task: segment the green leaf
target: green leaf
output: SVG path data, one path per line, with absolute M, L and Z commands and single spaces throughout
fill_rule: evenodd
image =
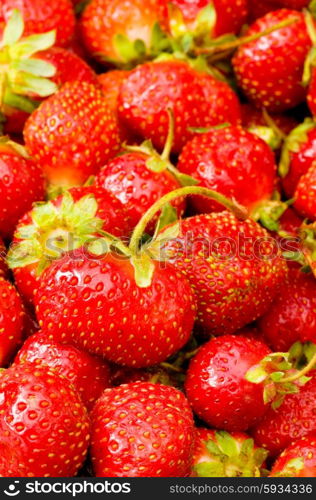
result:
M 191 186 L 199 184 L 199 181 L 190 176 L 186 174 L 184 174 L 178 171 L 176 174 L 174 174 L 181 186 Z
M 46 50 L 54 46 L 56 39 L 56 30 L 53 30 L 47 33 L 32 35 L 17 43 L 11 46 L 9 50 L 10 54 L 11 60 L 16 60 L 30 57 L 34 54 L 38 52 Z
M 177 218 L 177 213 L 176 209 L 170 204 L 168 203 L 162 208 L 160 216 L 155 229 L 155 234 L 153 239 L 155 240 L 163 228 L 177 221 L 178 217 Z
M 130 41 L 127 37 L 126 35 L 118 34 L 114 36 L 113 44 L 115 49 L 118 54 L 123 61 L 127 63 L 138 59 L 138 55 L 135 49 L 134 42 Z
M 282 139 L 278 136 L 272 128 L 267 126 L 266 126 L 255 125 L 248 128 L 248 131 L 252 133 L 261 139 L 268 144 L 273 151 L 279 149 L 282 143 Z
M 196 18 L 195 23 L 195 27 L 194 31 L 197 36 L 203 36 L 207 35 L 210 36 L 213 31 L 217 21 L 217 17 L 216 10 L 212 1 L 206 7 L 200 10 Z
M 282 380 L 283 377 L 284 379 L 284 372 L 280 371 L 281 372 L 273 372 L 270 376 L 273 381 L 274 382 L 278 382 Z
M 55 93 L 58 89 L 57 85 L 53 82 L 47 79 L 39 77 L 34 76 L 30 74 L 23 74 L 23 79 L 17 83 L 12 83 L 12 89 L 15 93 L 24 95 L 22 94 L 34 93 L 42 97 L 47 97 Z
M 43 60 L 34 58 L 35 59 L 25 59 L 16 61 L 12 63 L 12 67 L 16 70 L 28 73 L 34 76 L 46 77 L 48 78 L 53 77 L 56 73 L 56 68 L 54 65 Z
M 163 172 L 163 171 L 167 170 L 168 166 L 168 162 L 157 155 L 153 156 L 152 156 L 147 159 L 146 164 L 147 168 L 154 172 L 159 173 Z
M 220 449 L 226 456 L 231 458 L 237 456 L 239 452 L 238 446 L 236 441 L 228 432 L 222 431 L 217 431 L 215 434 L 217 443 Z
M 3 34 L 2 42 L 4 46 L 8 46 L 12 45 L 18 41 L 22 37 L 24 30 L 24 21 L 21 13 L 18 9 L 14 9 L 10 18 L 4 29 Z
M 247 372 L 245 376 L 246 380 L 253 383 L 257 384 L 261 383 L 266 379 L 268 375 L 266 371 L 262 366 L 258 365 L 255 366 L 250 368 Z
M 6 105 L 11 107 L 25 112 L 30 114 L 39 106 L 39 102 L 38 102 L 27 97 L 22 96 L 14 94 L 9 88 L 7 88 L 4 95 L 3 99 L 3 103 Z
M 131 263 L 134 268 L 135 276 L 135 280 L 138 287 L 142 288 L 146 288 L 151 286 L 153 276 L 155 269 L 155 265 L 152 259 L 144 252 L 140 252 L 140 253 L 131 257 L 130 260 Z
M 165 244 L 169 241 L 175 239 L 179 236 L 180 230 L 180 223 L 175 223 L 169 227 L 158 234 L 149 244 L 144 247 L 144 251 L 145 251 L 154 259 L 158 261 L 163 262 L 168 260 L 168 254 L 165 253 L 164 248 Z
M 276 387 L 274 383 L 268 383 L 270 384 L 265 385 L 264 389 L 263 394 L 264 403 L 267 404 L 273 401 L 277 394 L 277 392 Z
M 197 464 L 194 468 L 196 473 L 198 477 L 225 477 L 224 467 L 223 464 L 215 462 L 214 463 L 208 462 L 204 462 Z
M 187 26 L 186 26 L 182 12 L 180 8 L 174 4 L 170 3 L 168 4 L 169 14 L 169 20 L 170 30 L 173 38 L 178 39 L 176 38 L 180 38 L 184 35 L 185 35 L 188 30 Z
M 136 39 L 134 43 L 134 49 L 138 59 L 139 59 L 143 58 L 146 54 L 147 49 L 146 48 L 145 43 L 140 39 Z
M 223 453 L 222 452 L 216 443 L 211 439 L 204 443 L 208 451 L 212 456 L 217 457 L 221 457 Z

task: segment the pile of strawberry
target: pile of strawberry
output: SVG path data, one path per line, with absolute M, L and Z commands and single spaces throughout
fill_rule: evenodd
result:
M 308 0 L 128 0 L 3 0 L 0 4 L 0 340 L 0 477 L 55 477 L 85 475 L 101 477 L 316 477 L 316 117 L 316 5 Z

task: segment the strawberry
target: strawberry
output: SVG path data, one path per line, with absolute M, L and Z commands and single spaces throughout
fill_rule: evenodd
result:
M 316 114 L 316 68 L 313 66 L 311 70 L 311 74 L 308 89 L 307 98 L 307 102 L 310 110 L 313 116 L 315 116 Z
M 275 351 L 285 352 L 297 341 L 305 342 L 310 341 L 316 343 L 316 282 L 313 276 L 303 273 L 298 269 L 290 269 L 288 276 L 282 286 L 278 295 L 275 299 L 273 304 L 265 315 L 260 319 L 259 324 L 260 328 L 269 344 Z
M 313 163 L 316 155 L 316 125 L 314 121 L 309 118 L 307 118 L 290 133 L 286 139 L 282 151 L 280 166 L 280 174 L 282 178 L 282 186 L 288 198 L 292 198 L 294 194 L 300 179 L 304 174 L 306 174 Z
M 180 234 L 176 239 L 165 243 L 162 252 L 168 256 L 170 262 L 187 277 L 196 294 L 198 306 L 197 324 L 207 336 L 228 333 L 233 333 L 250 322 L 254 321 L 268 310 L 287 272 L 286 264 L 281 260 L 277 245 L 264 229 L 251 219 L 240 221 L 232 214 L 226 211 L 222 212 L 191 217 L 180 222 Z
M 280 7 L 291 9 L 295 9 L 300 10 L 306 7 L 310 4 L 310 0 L 276 0 Z M 272 0 L 268 0 L 269 2 Z M 273 0 L 274 3 L 275 0 Z
M 175 119 L 175 135 L 173 147 L 173 153 L 180 153 L 186 142 L 194 136 L 193 127 L 209 127 L 228 122 L 234 125 L 240 122 L 240 105 L 237 97 L 228 85 L 205 73 L 199 73 L 184 62 L 171 59 L 165 61 L 143 64 L 132 71 L 121 86 L 119 98 L 119 117 L 124 125 L 138 135 L 151 140 L 157 149 L 162 150 L 166 141 L 168 130 L 168 109 L 173 112 Z
M 313 377 L 306 385 L 302 387 L 298 393 L 287 395 L 282 405 L 276 409 L 270 408 L 265 415 L 259 424 L 253 428 L 252 434 L 258 446 L 266 448 L 274 457 L 280 453 L 295 440 L 302 438 L 312 432 L 316 432 L 316 424 L 315 419 L 316 407 L 315 403 L 316 399 L 316 376 L 314 371 L 308 375 Z
M 140 382 L 123 385 L 112 389 L 106 389 L 94 408 L 91 415 L 92 425 L 91 455 L 95 477 L 184 477 L 189 476 L 191 470 L 194 435 L 194 428 L 192 415 L 188 402 L 183 394 L 174 388 L 158 384 L 151 384 L 147 382 Z
M 60 376 L 55 372 L 43 367 L 34 368 L 33 365 L 14 365 L 0 374 L 0 430 L 1 434 L 0 449 L 0 476 L 5 477 L 70 477 L 77 474 L 85 459 L 89 442 L 89 422 L 87 412 L 81 401 L 79 396 L 65 378 Z
M 0 277 L 2 277 L 6 278 L 8 275 L 8 268 L 6 262 L 6 248 L 1 238 L 0 239 Z
M 11 360 L 17 349 L 22 341 L 24 322 L 24 309 L 20 297 L 13 286 L 9 282 L 2 278 L 0 278 L 0 367 L 6 366 Z
M 230 0 L 212 0 L 211 7 L 213 16 L 212 31 L 208 34 L 212 37 L 217 37 L 229 33 L 238 33 L 245 22 L 247 18 L 248 10 L 247 0 L 237 0 L 234 4 L 234 8 L 232 8 Z M 202 13 L 206 14 L 210 4 L 209 0 L 173 0 L 171 4 L 171 26 L 179 20 L 179 12 L 174 10 L 174 5 L 178 8 L 182 17 L 182 22 L 184 22 L 188 29 L 192 31 L 196 31 L 200 34 L 205 19 Z M 174 20 L 172 15 L 174 12 Z
M 233 58 L 233 64 L 239 86 L 251 102 L 260 108 L 265 107 L 268 111 L 277 112 L 292 108 L 304 100 L 306 92 L 302 84 L 304 63 L 312 43 L 306 28 L 304 14 L 293 10 L 281 9 L 269 13 L 252 24 L 244 36 L 252 36 L 287 20 L 295 20 L 292 24 L 278 29 L 267 35 L 241 46 Z M 290 59 L 287 54 L 291 54 Z
M 225 335 L 219 338 L 213 339 L 202 346 L 190 364 L 185 383 L 185 391 L 195 413 L 210 426 L 231 431 L 243 431 L 258 422 L 266 412 L 268 408 L 264 401 L 262 384 L 255 384 L 246 380 L 245 376 L 249 369 L 260 362 L 262 358 L 270 353 L 269 348 L 261 341 L 240 336 Z
M 71 2 L 70 0 L 53 0 L 48 3 L 44 0 L 2 0 L 0 7 L 0 32 L 2 32 L 5 24 L 11 16 L 13 9 L 20 9 L 25 22 L 25 34 L 30 35 L 42 33 L 55 30 L 57 35 L 56 40 L 58 46 L 66 46 L 73 35 L 75 24 L 75 18 Z
M 228 197 L 235 199 L 250 210 L 255 210 L 263 201 L 271 199 L 276 183 L 276 165 L 273 153 L 262 139 L 238 126 L 234 127 L 215 128 L 204 134 L 199 134 L 191 141 L 186 144 L 181 153 L 177 167 L 180 171 L 197 179 L 200 185 L 218 191 Z M 216 203 L 201 197 L 194 197 L 191 202 L 195 211 L 201 214 L 224 209 Z M 259 177 L 261 182 L 256 182 Z
M 270 477 L 316 477 L 316 436 L 315 433 L 295 441 L 282 452 L 273 465 L 271 472 Z
M 144 213 L 151 207 L 151 205 L 165 194 L 182 186 L 177 179 L 172 173 L 168 171 L 167 162 L 165 170 L 159 171 L 152 167 L 152 161 L 156 160 L 149 151 L 132 152 L 121 155 L 113 159 L 102 168 L 95 179 L 95 184 L 98 188 L 102 188 L 112 193 L 126 208 L 134 228 Z M 183 199 L 178 199 L 173 203 L 179 216 L 183 215 L 185 204 Z M 157 219 L 158 215 L 152 222 L 147 231 L 152 233 Z
M 32 204 L 36 201 L 41 201 L 44 197 L 44 180 L 41 169 L 26 154 L 25 150 L 18 145 L 5 138 L 0 139 L 0 236 L 6 239 L 10 238 L 20 217 L 31 208 Z
M 110 386 L 110 371 L 108 365 L 101 360 L 75 348 L 76 347 L 63 345 L 49 340 L 45 334 L 40 332 L 28 338 L 18 353 L 14 361 L 15 364 L 33 364 L 35 369 L 42 366 L 56 372 L 67 379 L 76 389 L 79 393 L 85 406 L 90 410 L 103 391 Z
M 29 118 L 24 129 L 24 138 L 28 151 L 41 166 L 51 184 L 56 185 L 71 186 L 84 183 L 88 177 L 96 173 L 101 166 L 117 152 L 119 144 L 118 131 L 115 118 L 109 109 L 101 91 L 92 84 L 77 81 L 72 83 L 66 83 L 57 93 L 46 100 L 40 106 Z
M 274 10 L 278 10 L 280 7 L 276 2 L 278 1 L 276 0 L 248 0 L 249 15 L 249 19 L 250 23 L 254 22 L 257 19 L 262 17 L 268 13 Z
M 145 263 L 152 267 L 152 282 L 136 284 L 133 265 L 142 267 L 142 258 L 132 256 L 130 261 L 114 253 L 101 256 L 94 256 L 83 249 L 78 249 L 56 261 L 43 273 L 35 298 L 40 325 L 50 338 L 75 345 L 118 364 L 138 368 L 153 365 L 165 360 L 180 349 L 188 340 L 191 333 L 195 316 L 195 306 L 193 293 L 186 279 L 169 265 L 162 266 L 157 262 Z
M 314 221 L 316 220 L 316 165 L 315 163 L 308 169 L 307 173 L 301 176 L 296 188 L 294 195 L 295 202 L 294 207 L 300 215 Z
M 160 365 L 154 366 L 144 369 L 136 369 L 121 367 L 117 365 L 113 365 L 111 372 L 111 385 L 115 386 L 119 386 L 123 384 L 126 384 L 138 382 L 149 382 L 153 384 L 157 384 L 157 383 L 169 386 L 180 388 L 180 382 L 176 372 L 174 373 L 169 372 L 167 369 Z
M 167 30 L 167 3 L 163 0 L 127 0 L 123 3 L 119 0 L 91 0 L 82 14 L 81 23 L 83 40 L 90 54 L 100 61 L 120 66 L 128 66 L 156 55 L 164 48 L 162 29 Z
M 20 220 L 15 232 L 13 243 L 8 254 L 7 261 L 14 274 L 16 284 L 20 292 L 28 304 L 32 304 L 34 294 L 40 281 L 43 270 L 64 253 L 79 247 L 95 239 L 98 234 L 103 231 L 111 231 L 114 236 L 128 236 L 132 228 L 127 212 L 121 202 L 109 193 L 102 189 L 94 187 L 77 187 L 71 189 L 55 200 L 37 205 Z
M 211 430 L 204 428 L 196 428 L 195 448 L 193 456 L 193 477 L 261 477 L 261 469 L 267 455 L 266 451 L 257 447 L 252 440 L 247 434 L 239 432 L 234 432 L 230 434 L 228 432 Z

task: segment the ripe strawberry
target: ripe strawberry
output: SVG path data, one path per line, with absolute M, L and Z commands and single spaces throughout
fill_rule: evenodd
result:
M 194 412 L 210 426 L 231 431 L 242 431 L 257 423 L 266 412 L 268 407 L 264 402 L 262 384 L 255 384 L 246 380 L 245 376 L 249 369 L 258 364 L 262 358 L 270 353 L 269 348 L 261 341 L 241 336 L 226 335 L 213 340 L 202 346 L 190 364 L 185 383 L 185 390 Z
M 247 29 L 246 36 L 250 36 L 261 32 L 286 20 L 297 19 L 295 23 L 276 30 L 271 33 L 240 47 L 233 59 L 233 64 L 239 86 L 251 102 L 260 108 L 264 107 L 271 112 L 277 112 L 292 108 L 304 100 L 306 92 L 302 84 L 304 63 L 311 45 L 311 40 L 308 34 L 303 13 L 292 10 L 282 9 L 270 13 L 259 19 Z M 291 54 L 290 59 L 287 54 Z
M 96 357 L 90 355 L 72 346 L 68 346 L 49 340 L 44 333 L 40 332 L 28 338 L 16 356 L 14 364 L 33 364 L 35 370 L 39 367 L 46 367 L 64 377 L 74 386 L 79 393 L 84 404 L 88 410 L 92 409 L 95 402 L 106 388 L 110 387 L 110 370 L 108 365 L 104 362 Z
M 230 0 L 213 0 L 212 4 L 211 4 L 215 14 L 215 19 L 210 36 L 213 37 L 217 37 L 227 33 L 238 33 L 245 22 L 247 18 L 248 10 L 247 0 L 238 0 L 234 3 L 234 7 L 233 9 Z M 199 15 L 202 16 L 203 9 L 207 8 L 211 3 L 207 0 L 173 0 L 172 5 L 177 6 L 182 14 L 183 20 L 187 27 L 194 32 L 195 30 L 199 30 Z M 172 21 L 172 11 L 171 13 L 171 23 Z M 177 19 L 179 15 L 177 12 Z
M 313 378 L 302 387 L 298 393 L 287 395 L 282 404 L 279 408 L 275 409 L 270 408 L 261 421 L 252 431 L 253 436 L 257 445 L 268 449 L 273 456 L 278 455 L 280 453 L 295 440 L 302 438 L 312 432 L 316 432 L 316 423 L 315 419 L 316 407 L 316 373 L 315 371 L 308 374 Z
M 311 76 L 308 88 L 307 98 L 307 102 L 310 110 L 313 116 L 315 116 L 316 114 L 316 68 L 312 66 L 311 72 Z
M 123 3 L 119 0 L 91 0 L 85 9 L 81 18 L 83 40 L 90 54 L 100 61 L 120 66 L 134 64 L 153 55 L 158 55 L 163 46 L 160 48 L 161 39 L 160 34 L 161 29 L 167 30 L 167 2 L 159 0 L 127 0 Z
M 0 476 L 5 477 L 70 477 L 76 475 L 85 459 L 89 442 L 89 422 L 87 412 L 81 401 L 79 396 L 65 378 L 60 376 L 55 372 L 42 367 L 35 369 L 33 365 L 14 365 L 0 374 L 0 431 L 1 435 L 0 448 Z
M 316 477 L 316 435 L 314 433 L 294 442 L 283 451 L 274 464 L 269 477 Z
M 177 373 L 172 373 L 160 365 L 153 366 L 145 369 L 135 369 L 117 366 L 118 365 L 113 365 L 111 372 L 111 385 L 115 386 L 119 386 L 123 384 L 126 384 L 138 382 L 149 382 L 153 384 L 161 384 L 169 386 L 173 386 L 179 388 L 181 386 L 179 378 Z
M 41 169 L 29 158 L 26 155 L 25 151 L 16 144 L 4 138 L 0 143 L 0 236 L 5 239 L 9 239 L 12 235 L 19 218 L 27 211 L 31 208 L 32 204 L 36 201 L 41 201 L 44 197 L 44 180 Z
M 283 147 L 280 166 L 280 174 L 283 178 L 282 183 L 283 188 L 288 198 L 292 198 L 294 194 L 300 179 L 303 175 L 307 173 L 309 169 L 312 165 L 316 156 L 316 125 L 314 121 L 308 118 L 291 132 L 288 136 Z
M 22 340 L 24 324 L 24 309 L 20 297 L 13 286 L 7 281 L 1 277 L 0 280 L 0 367 L 6 366 L 11 360 Z
M 118 364 L 138 368 L 153 365 L 165 360 L 180 349 L 188 340 L 191 333 L 195 316 L 195 305 L 192 291 L 187 281 L 168 264 L 162 266 L 157 262 L 153 262 L 153 279 L 149 286 L 141 287 L 136 284 L 133 265 L 141 265 L 136 256 L 131 261 L 113 252 L 101 257 L 88 254 L 82 249 L 78 249 L 56 261 L 43 274 L 35 298 L 40 325 L 50 338 L 75 345 Z
M 226 211 L 219 213 L 215 213 L 188 218 L 180 222 L 180 235 L 174 240 L 167 242 L 162 250 L 172 264 L 187 277 L 196 294 L 198 306 L 198 314 L 197 323 L 206 335 L 220 335 L 224 333 L 233 333 L 244 326 L 254 321 L 268 310 L 287 272 L 286 264 L 281 259 L 277 245 L 264 229 L 251 219 L 244 221 L 237 220 L 235 216 Z
M 261 468 L 267 456 L 267 452 L 265 450 L 258 448 L 247 434 L 239 432 L 234 432 L 230 434 L 224 431 L 216 431 L 203 428 L 196 428 L 195 448 L 193 458 L 193 477 L 261 477 Z
M 113 159 L 102 168 L 95 179 L 95 184 L 98 188 L 102 188 L 112 193 L 126 208 L 130 218 L 133 227 L 135 227 L 144 213 L 152 206 L 154 202 L 169 192 L 181 187 L 180 183 L 175 176 L 166 169 L 162 171 L 156 171 L 151 168 L 151 162 L 153 158 L 150 154 L 139 152 L 131 152 L 119 156 Z M 184 200 L 179 197 L 173 204 L 177 210 L 179 218 L 183 214 L 185 205 Z M 147 232 L 153 232 L 158 216 L 152 220 Z
M 12 13 L 13 9 L 20 9 L 25 23 L 25 34 L 30 35 L 47 32 L 56 29 L 57 37 L 56 41 L 58 46 L 66 46 L 73 35 L 75 24 L 75 18 L 71 2 L 70 0 L 53 0 L 48 3 L 44 0 L 2 0 L 0 7 L 0 34 L 3 30 L 5 25 Z
M 42 167 L 50 183 L 69 187 L 78 184 L 84 183 L 88 177 L 95 174 L 101 166 L 117 152 L 119 144 L 118 132 L 115 117 L 108 108 L 102 93 L 98 88 L 85 82 L 66 83 L 57 93 L 46 100 L 40 106 L 29 118 L 24 129 L 24 139 L 29 152 Z
M 34 295 L 41 278 L 41 274 L 54 260 L 59 258 L 65 253 L 95 240 L 100 231 L 110 231 L 113 235 L 127 238 L 132 229 L 131 223 L 123 204 L 110 193 L 92 186 L 93 187 L 79 187 L 73 188 L 55 200 L 37 205 L 20 220 L 15 232 L 13 243 L 8 254 L 7 261 L 14 274 L 15 281 L 19 291 L 28 304 L 32 304 Z
M 189 129 L 193 127 L 209 127 L 228 122 L 234 125 L 240 122 L 240 105 L 237 97 L 227 84 L 204 73 L 199 73 L 186 63 L 170 59 L 170 60 L 144 64 L 131 71 L 129 75 L 121 87 L 119 98 L 119 116 L 122 122 L 126 127 L 145 138 L 151 139 L 155 147 L 162 150 L 166 141 L 169 121 L 167 109 L 172 110 L 175 118 L 175 138 L 172 152 L 179 153 L 187 141 L 194 136 L 194 132 Z
M 251 210 L 258 208 L 260 203 L 270 199 L 276 186 L 276 167 L 274 155 L 268 145 L 257 136 L 240 127 L 226 127 L 222 128 L 215 128 L 204 134 L 199 134 L 183 148 L 177 167 L 182 172 L 189 175 L 198 180 L 199 185 L 215 190 L 230 198 L 236 199 L 239 203 Z M 199 213 L 206 213 L 214 211 L 222 211 L 223 207 L 217 203 L 202 197 L 193 197 L 191 203 L 195 211 Z M 256 181 L 260 178 L 260 182 Z
M 8 268 L 6 262 L 6 248 L 1 238 L 0 239 L 0 277 L 2 277 L 6 278 L 8 275 Z
M 278 1 L 276 0 L 248 0 L 249 16 L 249 22 L 252 23 L 257 19 L 262 17 L 268 13 L 274 10 L 278 10 L 280 7 L 276 2 Z
M 276 0 L 278 4 L 282 7 L 290 9 L 295 9 L 300 10 L 304 8 L 304 7 L 308 7 L 310 0 Z M 268 0 L 269 2 L 272 0 Z M 275 0 L 273 0 L 274 3 Z
M 260 319 L 259 324 L 260 328 L 269 344 L 276 351 L 285 352 L 297 341 L 305 342 L 310 341 L 316 343 L 316 282 L 314 276 L 303 273 L 298 269 L 290 269 L 288 276 L 281 288 L 279 293 L 275 299 L 273 304 L 265 315 Z
M 194 435 L 194 428 L 192 414 L 188 402 L 181 392 L 173 388 L 158 384 L 152 384 L 145 382 L 139 382 L 105 390 L 92 411 L 92 430 L 91 455 L 94 472 L 97 477 L 184 477 L 189 476 L 191 470 Z
M 301 176 L 296 188 L 294 195 L 295 200 L 294 207 L 299 213 L 303 217 L 305 217 L 313 221 L 316 221 L 316 165 L 315 163 L 308 169 L 307 173 Z

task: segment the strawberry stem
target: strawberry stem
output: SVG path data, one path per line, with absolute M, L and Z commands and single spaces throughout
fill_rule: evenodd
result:
M 292 375 L 280 380 L 280 381 L 282 384 L 286 383 L 293 382 L 299 379 L 308 373 L 309 373 L 309 371 L 313 369 L 316 364 L 316 352 L 314 355 L 307 365 L 301 370 Z
M 139 249 L 139 243 L 148 225 L 157 213 L 162 209 L 164 205 L 178 198 L 190 195 L 198 195 L 207 197 L 216 201 L 234 213 L 236 217 L 243 220 L 247 218 L 247 212 L 245 208 L 240 205 L 235 201 L 230 200 L 218 192 L 198 186 L 187 186 L 168 193 L 157 201 L 143 216 L 135 228 L 130 241 L 129 248 L 132 254 L 137 254 Z
M 169 122 L 167 139 L 165 144 L 164 149 L 161 155 L 162 160 L 169 161 L 172 148 L 174 141 L 174 134 L 175 122 L 174 115 L 171 109 L 168 108 L 167 110 Z

